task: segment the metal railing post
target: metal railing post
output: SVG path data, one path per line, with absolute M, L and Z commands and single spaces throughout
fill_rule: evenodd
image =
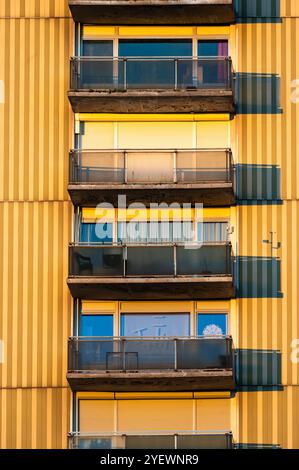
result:
M 177 341 L 178 341 L 176 337 L 174 340 L 174 370 L 177 371 L 178 361 L 178 360 L 177 353 L 178 355 Z
M 125 353 L 126 347 L 126 339 L 122 339 L 122 343 L 123 347 L 122 349 L 123 361 L 123 365 L 122 363 L 123 368 L 123 372 L 127 371 L 126 370 L 126 351 Z
M 127 59 L 123 59 L 124 71 L 124 90 L 127 91 Z
M 124 183 L 127 184 L 128 180 L 128 173 L 127 156 L 127 151 L 124 151 L 124 179 Z
M 178 61 L 177 57 L 174 61 L 174 89 L 177 90 L 178 88 Z
M 177 245 L 175 245 L 173 246 L 174 252 L 174 275 L 176 278 L 177 274 Z
M 177 151 L 174 151 L 173 156 L 173 182 L 176 183 L 177 183 Z

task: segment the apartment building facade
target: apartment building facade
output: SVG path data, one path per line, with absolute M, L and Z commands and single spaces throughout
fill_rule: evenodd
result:
M 192 1 L 17 0 L 1 2 L 0 11 L 0 36 L 4 47 L 0 50 L 1 242 L 1 285 L 0 448 L 178 448 L 299 447 L 298 410 L 298 305 L 296 293 L 298 284 L 297 95 L 297 52 L 299 7 L 295 1 Z

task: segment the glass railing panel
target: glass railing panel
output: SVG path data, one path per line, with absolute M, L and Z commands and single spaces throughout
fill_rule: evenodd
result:
M 127 276 L 174 276 L 174 248 L 171 246 L 154 246 L 132 247 L 130 245 L 127 249 L 127 255 L 126 272 Z
M 218 338 L 208 337 L 210 338 L 186 339 L 187 340 L 181 339 L 177 340 L 177 369 L 228 369 L 232 368 L 232 363 L 231 340 L 224 338 Z
M 212 275 L 231 275 L 231 255 L 230 246 L 226 244 L 221 245 L 203 245 L 200 247 L 190 248 L 186 249 L 185 247 L 177 247 L 176 255 L 177 261 L 177 275 L 203 275 L 207 276 Z
M 177 151 L 176 163 L 177 181 L 180 183 L 213 182 L 219 181 L 224 182 L 230 181 L 230 163 L 227 151 L 221 150 L 210 150 L 204 151 L 195 150 L 193 151 Z
M 123 276 L 124 272 L 123 249 L 120 247 L 107 247 L 74 245 L 70 247 L 70 275 L 75 276 L 100 276 L 104 277 L 117 276 Z
M 127 151 L 127 183 L 157 184 L 162 183 L 174 183 L 174 159 L 173 152 L 167 152 L 163 151 L 159 152 L 133 152 Z
M 169 57 L 153 58 L 149 57 L 143 58 L 132 57 L 127 58 L 87 57 L 71 58 L 71 90 L 87 90 L 104 89 L 119 90 L 166 89 L 178 90 L 183 89 L 232 89 L 232 69 L 230 57 L 179 58 Z
M 83 183 L 94 184 L 117 183 L 122 184 L 125 180 L 124 158 L 123 153 L 115 151 L 100 152 L 100 151 L 86 151 L 81 151 L 71 152 L 70 157 L 70 183 Z
M 177 435 L 177 448 L 180 449 L 223 449 L 232 448 L 232 438 L 230 435 L 222 434 L 218 434 L 212 435 Z
M 150 436 L 126 435 L 126 449 L 175 449 L 174 444 L 174 436 L 168 435 L 162 436 L 164 435 L 148 435 Z

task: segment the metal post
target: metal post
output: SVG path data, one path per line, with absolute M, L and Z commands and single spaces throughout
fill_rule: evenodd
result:
M 123 60 L 124 68 L 124 89 L 126 92 L 127 88 L 127 59 L 125 59 Z
M 178 436 L 176 433 L 174 436 L 174 449 L 177 449 L 178 447 Z
M 174 63 L 175 67 L 174 74 L 174 89 L 177 90 L 178 88 L 178 59 L 175 59 Z
M 177 274 L 177 247 L 175 244 L 173 248 L 174 248 L 174 275 L 176 278 Z
M 123 361 L 123 372 L 127 371 L 126 370 L 126 355 L 125 351 L 126 339 L 122 339 L 123 349 L 122 347 L 123 351 L 122 349 Z
M 126 185 L 128 181 L 128 176 L 127 172 L 128 174 L 127 159 L 127 151 L 124 151 L 124 181 Z
M 177 371 L 178 360 L 176 359 L 178 359 L 177 356 L 177 338 L 175 338 L 174 341 L 174 370 Z
M 173 156 L 173 169 L 174 175 L 173 179 L 174 183 L 177 183 L 177 151 L 174 151 Z

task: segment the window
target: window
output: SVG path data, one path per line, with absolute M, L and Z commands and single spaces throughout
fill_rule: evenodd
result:
M 162 40 L 148 39 L 138 39 L 134 40 L 119 40 L 119 57 L 192 57 L 192 40 L 190 39 L 175 40 L 169 39 Z
M 228 41 L 226 40 L 207 40 L 203 41 L 198 41 L 198 56 L 201 57 L 224 57 L 228 56 Z
M 201 314 L 201 312 L 198 316 L 198 326 L 197 330 L 198 336 L 210 336 L 227 335 L 227 314 L 223 313 L 218 314 L 216 313 Z
M 110 244 L 113 242 L 113 223 L 81 223 L 80 230 L 80 242 L 87 243 Z
M 151 314 L 121 314 L 121 336 L 157 336 L 166 336 L 170 337 L 177 336 L 189 336 L 190 332 L 190 316 L 186 313 L 179 314 L 159 313 Z
M 200 222 L 197 226 L 197 233 L 198 241 L 205 242 L 224 242 L 228 241 L 228 222 Z
M 79 336 L 89 336 L 98 337 L 102 336 L 104 337 L 109 336 L 113 336 L 113 315 L 81 314 L 79 324 Z
M 165 243 L 180 242 L 193 241 L 193 225 L 191 221 L 181 222 L 160 222 L 122 222 L 118 223 L 118 241 L 125 243 Z
M 83 56 L 104 57 L 113 57 L 113 41 L 109 40 L 86 40 L 84 41 L 83 42 Z

